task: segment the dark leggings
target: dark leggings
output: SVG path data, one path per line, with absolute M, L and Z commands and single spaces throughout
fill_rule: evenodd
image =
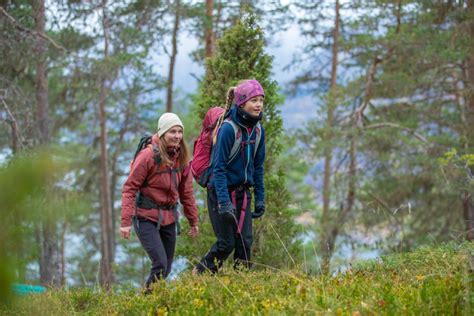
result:
M 237 223 L 222 218 L 218 213 L 218 205 L 216 193 L 214 188 L 209 188 L 207 192 L 208 202 L 208 209 L 210 218 L 215 235 L 217 239 L 208 252 L 197 266 L 198 272 L 203 272 L 208 269 L 212 272 L 216 272 L 226 258 L 234 251 L 234 268 L 241 265 L 249 267 L 250 263 L 251 247 L 253 239 L 252 232 L 252 222 L 250 210 L 250 205 L 251 195 L 249 189 L 243 189 L 247 191 L 247 206 L 241 234 L 237 234 Z M 244 190 L 236 191 L 237 217 L 237 221 L 240 219 L 242 203 L 244 194 Z
M 141 243 L 144 249 L 147 253 L 152 262 L 150 274 L 146 282 L 146 287 L 149 288 L 152 283 L 160 279 L 167 277 L 171 271 L 171 268 L 175 250 L 176 240 L 176 227 L 175 223 L 157 228 L 157 223 L 141 218 L 136 218 L 134 221 L 134 228 Z

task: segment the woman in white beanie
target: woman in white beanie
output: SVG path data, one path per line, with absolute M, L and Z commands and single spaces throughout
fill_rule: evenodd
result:
M 188 147 L 183 139 L 184 126 L 178 116 L 173 113 L 165 113 L 159 118 L 157 133 L 150 138 L 144 145 L 140 146 L 131 165 L 131 171 L 123 186 L 122 195 L 122 205 L 120 234 L 124 238 L 129 240 L 132 224 L 143 247 L 152 261 L 151 271 L 146 283 L 146 293 L 151 292 L 151 286 L 155 281 L 167 277 L 170 272 L 175 250 L 177 229 L 179 225 L 177 208 L 179 200 L 183 206 L 185 215 L 190 225 L 189 235 L 194 238 L 199 234 L 198 221 L 198 213 L 195 201 L 189 162 L 190 158 Z

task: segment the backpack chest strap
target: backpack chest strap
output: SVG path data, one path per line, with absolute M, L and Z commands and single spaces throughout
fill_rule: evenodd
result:
M 243 140 L 241 127 L 231 119 L 227 119 L 223 122 L 229 123 L 232 127 L 234 131 L 235 140 L 230 152 L 229 157 L 227 164 L 234 160 L 237 155 L 240 149 L 241 152 L 245 146 L 253 144 L 255 145 L 254 149 L 253 156 L 255 156 L 261 139 L 261 124 L 257 123 L 252 129 L 251 133 L 249 135 L 249 139 L 255 132 L 255 138 L 251 139 Z

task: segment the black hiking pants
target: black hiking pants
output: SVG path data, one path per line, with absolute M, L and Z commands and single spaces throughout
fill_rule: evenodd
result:
M 146 281 L 146 288 L 149 289 L 151 284 L 159 279 L 166 278 L 170 273 L 176 245 L 176 223 L 164 226 L 161 226 L 158 230 L 157 223 L 141 218 L 137 218 L 133 221 L 135 230 L 143 248 L 147 253 L 152 262 L 150 274 Z
M 203 272 L 209 270 L 214 273 L 221 267 L 224 260 L 234 251 L 234 268 L 242 266 L 250 268 L 251 248 L 253 240 L 252 231 L 252 219 L 250 209 L 251 194 L 248 188 L 243 188 L 235 190 L 236 198 L 236 204 L 237 216 L 235 221 L 220 217 L 218 210 L 218 204 L 216 192 L 214 188 L 208 188 L 207 193 L 208 210 L 214 233 L 217 239 L 208 252 L 201 260 L 197 267 L 198 272 Z M 237 233 L 238 223 L 241 216 L 241 211 L 244 194 L 245 189 L 247 197 L 247 206 L 240 235 Z

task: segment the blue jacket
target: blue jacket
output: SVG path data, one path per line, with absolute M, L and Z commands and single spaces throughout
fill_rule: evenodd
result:
M 233 187 L 243 185 L 253 186 L 255 194 L 255 201 L 264 201 L 265 194 L 264 191 L 264 171 L 265 149 L 265 137 L 263 126 L 261 129 L 261 138 L 254 158 L 255 142 L 245 146 L 242 153 L 239 153 L 229 164 L 227 163 L 231 149 L 235 140 L 235 134 L 232 126 L 224 121 L 219 130 L 216 144 L 213 153 L 213 170 L 210 185 L 214 187 L 216 191 L 219 204 L 230 202 L 228 187 Z M 241 127 L 242 137 L 242 142 L 256 139 L 256 129 L 254 126 L 250 135 L 243 122 L 242 118 L 238 115 L 236 107 L 232 107 L 229 116 L 237 125 Z

